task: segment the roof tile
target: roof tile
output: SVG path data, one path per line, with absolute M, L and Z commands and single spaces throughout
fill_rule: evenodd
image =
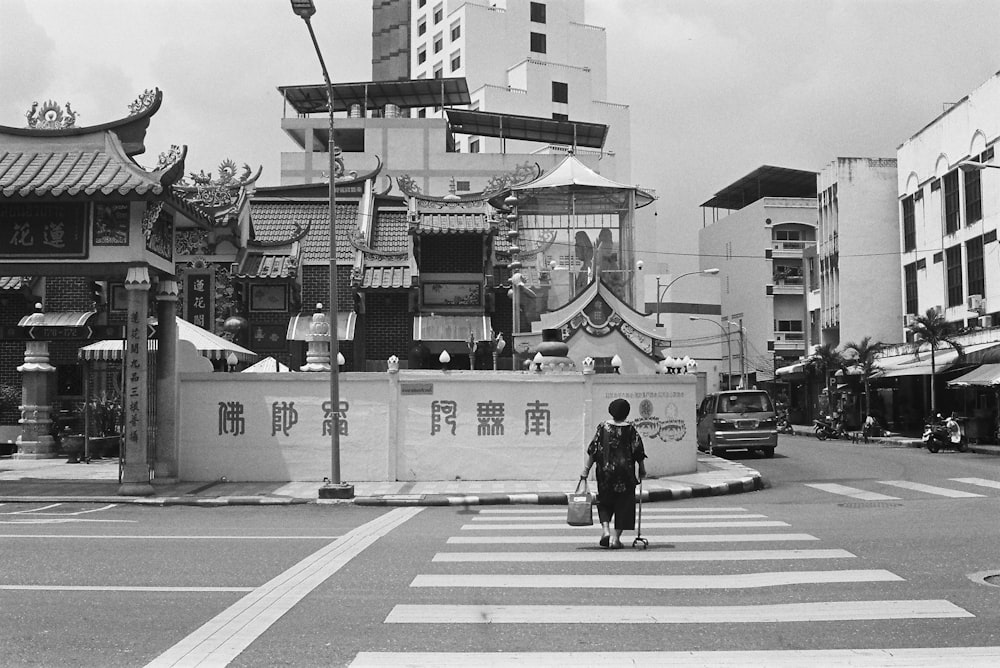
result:
M 309 228 L 309 233 L 301 240 L 302 248 L 301 258 L 303 262 L 329 260 L 329 206 L 327 202 L 267 202 L 251 202 L 251 217 L 256 241 L 264 243 L 280 242 L 295 238 L 301 229 Z M 350 263 L 354 261 L 356 251 L 350 240 L 350 234 L 357 226 L 358 202 L 338 202 L 336 206 L 336 238 L 338 263 Z

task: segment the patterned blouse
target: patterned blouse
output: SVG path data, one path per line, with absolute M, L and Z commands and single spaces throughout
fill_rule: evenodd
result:
M 619 493 L 632 491 L 638 483 L 635 474 L 635 464 L 646 458 L 641 437 L 633 425 L 627 423 L 621 424 L 606 420 L 599 425 L 592 440 L 589 445 L 587 451 L 595 463 L 598 491 L 614 492 Z

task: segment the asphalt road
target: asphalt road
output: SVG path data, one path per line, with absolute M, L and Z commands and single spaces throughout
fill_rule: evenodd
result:
M 650 504 L 643 508 L 643 535 L 650 540 L 649 550 L 605 550 L 596 545 L 600 530 L 565 526 L 564 508 L 540 506 L 368 508 L 345 505 L 215 508 L 21 504 L 0 506 L 0 624 L 4 666 L 232 665 L 236 666 L 509 665 L 620 665 L 632 659 L 643 665 L 832 665 L 847 657 L 858 665 L 890 665 L 913 656 L 937 665 L 997 665 L 1000 660 L 1000 589 L 975 576 L 1000 572 L 1000 457 L 872 446 L 783 436 L 774 459 L 727 454 L 763 472 L 769 488 L 753 493 Z

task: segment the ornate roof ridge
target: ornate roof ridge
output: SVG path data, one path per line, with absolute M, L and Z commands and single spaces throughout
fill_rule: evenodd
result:
M 15 127 L 0 125 L 0 134 L 33 137 L 67 137 L 94 134 L 111 131 L 120 137 L 128 155 L 136 155 L 145 152 L 144 142 L 145 132 L 151 118 L 160 108 L 162 101 L 162 93 L 158 88 L 148 89 L 138 96 L 129 106 L 129 116 L 93 126 L 76 126 L 75 121 L 79 113 L 71 110 L 69 101 L 65 106 L 65 110 L 52 100 L 41 103 L 36 101 L 25 115 L 29 123 L 28 127 Z

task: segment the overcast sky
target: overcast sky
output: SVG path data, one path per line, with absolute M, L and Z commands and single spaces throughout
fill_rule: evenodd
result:
M 723 187 L 763 164 L 817 171 L 836 157 L 894 157 L 897 146 L 1000 69 L 1000 8 L 995 0 L 586 0 L 587 22 L 607 28 L 609 101 L 631 105 L 634 183 L 657 190 L 658 220 L 679 243 L 663 249 L 673 270 L 686 270 L 702 220 L 701 204 Z M 93 125 L 124 117 L 128 106 L 145 88 L 160 87 L 165 103 L 152 122 L 141 163 L 149 168 L 172 143 L 188 145 L 187 171 L 213 171 L 225 158 L 265 168 L 259 184 L 278 184 L 280 152 L 295 149 L 279 128 L 283 105 L 276 86 L 322 81 L 306 29 L 284 0 L 0 0 L 0 124 L 21 127 L 33 101 L 71 102 L 80 126 Z M 319 0 L 314 24 L 334 81 L 370 80 L 371 0 Z

